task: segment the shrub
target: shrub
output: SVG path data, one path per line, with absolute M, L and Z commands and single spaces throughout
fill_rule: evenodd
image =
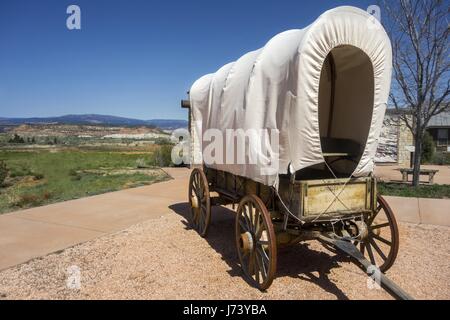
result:
M 170 140 L 166 138 L 161 137 L 157 137 L 159 138 L 156 138 L 154 143 L 157 145 L 168 145 L 172 144 Z
M 9 139 L 8 142 L 11 143 L 25 143 L 25 140 L 23 138 L 16 134 L 14 134 L 13 138 Z
M 431 162 L 432 164 L 441 165 L 450 165 L 450 153 L 448 152 L 436 152 Z
M 70 177 L 72 181 L 77 181 L 81 180 L 82 177 L 78 170 L 74 169 L 70 169 L 68 174 L 69 174 Z
M 33 173 L 30 169 L 22 167 L 16 167 L 11 170 L 10 175 L 12 177 L 21 177 L 26 176 L 33 175 Z
M 435 151 L 435 144 L 432 137 L 429 133 L 430 132 L 426 132 L 422 140 L 422 154 L 421 156 L 422 162 L 428 163 L 428 162 L 432 161 Z
M 50 192 L 46 191 L 41 194 L 29 193 L 28 193 L 20 195 L 18 200 L 15 202 L 15 206 L 22 207 L 32 207 L 37 206 L 42 204 L 47 200 L 49 200 L 52 196 Z
M 72 182 L 73 181 L 77 181 L 81 180 L 82 176 L 81 178 L 81 175 L 77 175 L 79 174 L 72 176 L 71 177 Z
M 172 146 L 170 145 L 163 145 L 158 148 L 155 151 L 152 155 L 150 160 L 150 164 L 154 166 L 161 167 L 171 166 L 172 165 L 171 154 L 172 150 Z
M 41 180 L 45 177 L 44 176 L 42 173 L 34 173 L 34 180 Z
M 45 191 L 42 196 L 42 199 L 46 200 L 50 199 L 52 195 L 51 194 L 50 192 L 46 191 Z
M 15 205 L 19 207 L 34 206 L 38 205 L 42 202 L 41 201 L 38 195 L 34 194 L 23 194 L 25 195 L 21 195 L 19 199 L 15 204 Z
M 2 159 L 0 162 L 0 185 L 1 187 L 4 183 L 7 177 L 9 171 L 7 167 L 5 162 Z
M 149 167 L 144 158 L 138 158 L 136 161 L 136 168 L 140 169 L 144 168 L 148 168 Z

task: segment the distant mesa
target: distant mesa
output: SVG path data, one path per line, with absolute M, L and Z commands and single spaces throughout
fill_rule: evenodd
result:
M 187 128 L 188 124 L 187 120 L 165 119 L 161 119 L 143 120 L 106 115 L 88 114 L 81 115 L 67 115 L 56 117 L 46 117 L 38 118 L 40 117 L 24 118 L 10 118 L 0 117 L 0 126 L 28 124 L 66 124 L 99 125 L 122 126 L 153 126 L 165 130 L 172 130 L 180 128 Z

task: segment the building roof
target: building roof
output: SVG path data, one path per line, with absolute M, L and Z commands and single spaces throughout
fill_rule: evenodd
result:
M 431 118 L 428 124 L 428 127 L 450 127 L 450 111 L 448 112 L 444 112 L 434 116 Z

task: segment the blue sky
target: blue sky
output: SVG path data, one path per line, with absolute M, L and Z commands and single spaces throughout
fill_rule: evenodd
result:
M 0 117 L 37 117 L 90 113 L 106 114 L 144 119 L 186 119 L 186 111 L 179 107 L 180 98 L 184 98 L 192 82 L 204 74 L 213 72 L 225 63 L 235 60 L 243 54 L 262 46 L 275 34 L 289 29 L 302 28 L 310 23 L 325 10 L 342 5 L 352 5 L 365 9 L 375 1 L 283 1 L 225 0 L 144 1 L 62 0 L 43 1 L 1 0 L 0 5 Z M 81 7 L 81 30 L 68 30 L 66 26 L 66 9 L 71 3 Z

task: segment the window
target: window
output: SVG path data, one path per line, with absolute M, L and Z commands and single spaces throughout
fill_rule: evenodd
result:
M 448 129 L 438 129 L 437 132 L 437 145 L 440 146 L 444 146 L 448 145 Z

